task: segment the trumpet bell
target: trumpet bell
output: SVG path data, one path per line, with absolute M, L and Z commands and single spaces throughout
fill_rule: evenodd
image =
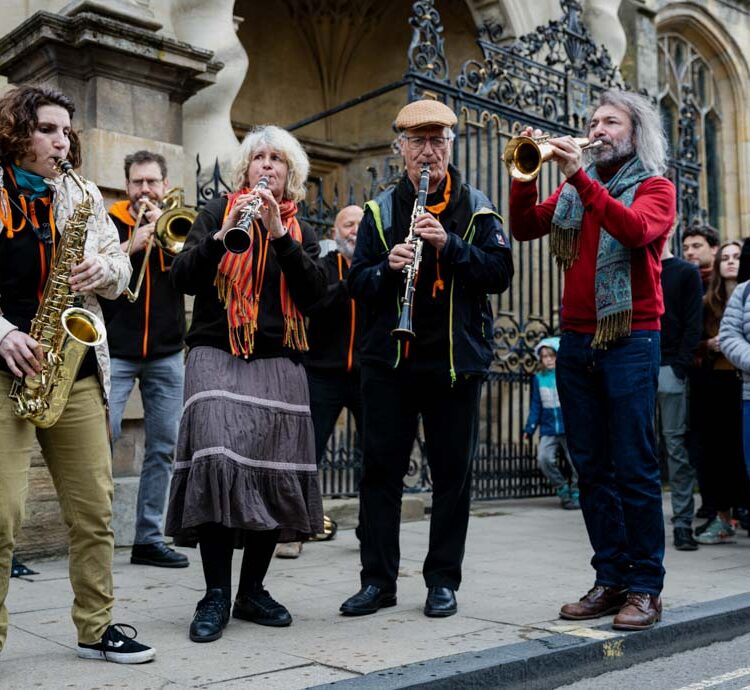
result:
M 507 169 L 512 178 L 521 181 L 531 181 L 537 178 L 543 162 L 552 157 L 552 150 L 546 143 L 546 137 L 542 140 L 524 136 L 518 136 L 512 138 L 505 147 L 503 158 Z
M 154 233 L 158 245 L 169 254 L 174 256 L 183 249 L 189 231 L 197 215 L 196 211 L 187 207 L 177 207 L 163 213 L 156 222 Z

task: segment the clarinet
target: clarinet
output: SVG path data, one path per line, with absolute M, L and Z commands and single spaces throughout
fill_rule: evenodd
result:
M 414 254 L 411 262 L 404 266 L 403 271 L 406 275 L 404 294 L 401 303 L 401 311 L 398 327 L 392 330 L 392 335 L 400 341 L 408 341 L 416 338 L 412 326 L 413 300 L 415 289 L 415 285 L 422 256 L 423 240 L 415 232 L 416 219 L 425 212 L 425 205 L 428 192 L 430 169 L 429 163 L 421 168 L 419 188 L 412 212 L 409 230 L 405 242 L 412 245 Z

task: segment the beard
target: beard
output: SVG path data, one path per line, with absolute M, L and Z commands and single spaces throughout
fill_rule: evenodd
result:
M 335 238 L 336 247 L 340 254 L 350 261 L 353 256 L 355 248 L 356 239 L 345 239 L 338 237 Z
M 590 150 L 591 158 L 598 168 L 612 168 L 617 167 L 625 161 L 633 156 L 635 149 L 633 142 L 629 139 L 619 140 L 621 141 L 613 140 L 608 137 L 604 137 L 598 140 L 603 142 L 603 144 Z

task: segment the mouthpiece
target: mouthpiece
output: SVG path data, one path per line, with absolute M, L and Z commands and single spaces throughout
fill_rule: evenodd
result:
M 66 173 L 72 170 L 73 168 L 72 164 L 68 160 L 64 159 L 57 159 L 55 166 L 62 174 Z

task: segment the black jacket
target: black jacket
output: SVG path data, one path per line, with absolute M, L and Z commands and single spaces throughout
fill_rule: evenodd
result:
M 661 366 L 671 365 L 678 378 L 684 378 L 693 364 L 694 357 L 701 337 L 703 312 L 703 297 L 702 284 L 699 271 L 693 264 L 675 257 L 662 260 L 661 281 L 663 292 L 665 310 L 661 318 Z
M 180 292 L 195 295 L 192 322 L 186 338 L 188 347 L 205 345 L 231 352 L 227 313 L 214 284 L 219 264 L 225 253 L 223 243 L 212 238 L 221 227 L 228 200 L 224 197 L 209 202 L 201 211 L 192 226 L 182 252 L 175 257 L 170 273 L 173 284 Z M 300 223 L 302 231 L 302 244 L 296 241 L 288 234 L 270 242 L 260 302 L 254 352 L 250 358 L 286 356 L 299 361 L 301 354 L 282 345 L 284 326 L 281 305 L 280 277 L 283 272 L 293 303 L 305 314 L 310 306 L 323 297 L 326 287 L 325 277 L 322 268 L 316 260 L 320 250 L 315 232 L 308 224 Z M 264 239 L 266 235 L 266 228 L 260 227 Z
M 448 205 L 438 217 L 448 234 L 448 240 L 438 258 L 435 249 L 425 242 L 414 301 L 413 322 L 416 339 L 410 348 L 409 361 L 414 370 L 445 373 L 454 381 L 460 374 L 483 374 L 488 370 L 493 354 L 493 315 L 488 295 L 501 293 L 509 287 L 513 274 L 512 254 L 498 215 L 487 197 L 469 185 L 461 183 L 459 172 L 451 166 L 449 170 L 452 185 Z M 357 244 L 349 276 L 349 290 L 363 310 L 361 361 L 398 366 L 403 358 L 402 348 L 390 332 L 398 325 L 405 274 L 390 270 L 388 263 L 389 250 L 406 237 L 416 192 L 405 174 L 396 187 L 388 190 L 366 205 L 366 211 L 358 231 Z M 431 206 L 443 199 L 445 179 L 436 192 L 428 197 L 426 206 Z M 438 287 L 438 279 L 443 280 L 443 290 Z
M 116 358 L 153 360 L 171 355 L 184 349 L 185 325 L 184 296 L 174 288 L 168 275 L 172 258 L 155 245 L 151 253 L 138 300 L 132 304 L 124 295 L 116 300 L 100 300 L 105 320 L 110 355 Z M 128 201 L 115 203 L 110 209 L 110 215 L 118 231 L 121 243 L 129 240 L 135 223 L 127 209 Z M 134 288 L 141 270 L 146 250 L 130 255 L 133 271 L 129 287 Z
M 338 251 L 331 251 L 320 262 L 325 272 L 328 284 L 325 297 L 309 309 L 308 343 L 310 348 L 305 357 L 305 366 L 312 369 L 348 371 L 357 371 L 359 367 L 359 343 L 361 323 L 354 301 L 350 298 L 347 281 L 350 266 Z

